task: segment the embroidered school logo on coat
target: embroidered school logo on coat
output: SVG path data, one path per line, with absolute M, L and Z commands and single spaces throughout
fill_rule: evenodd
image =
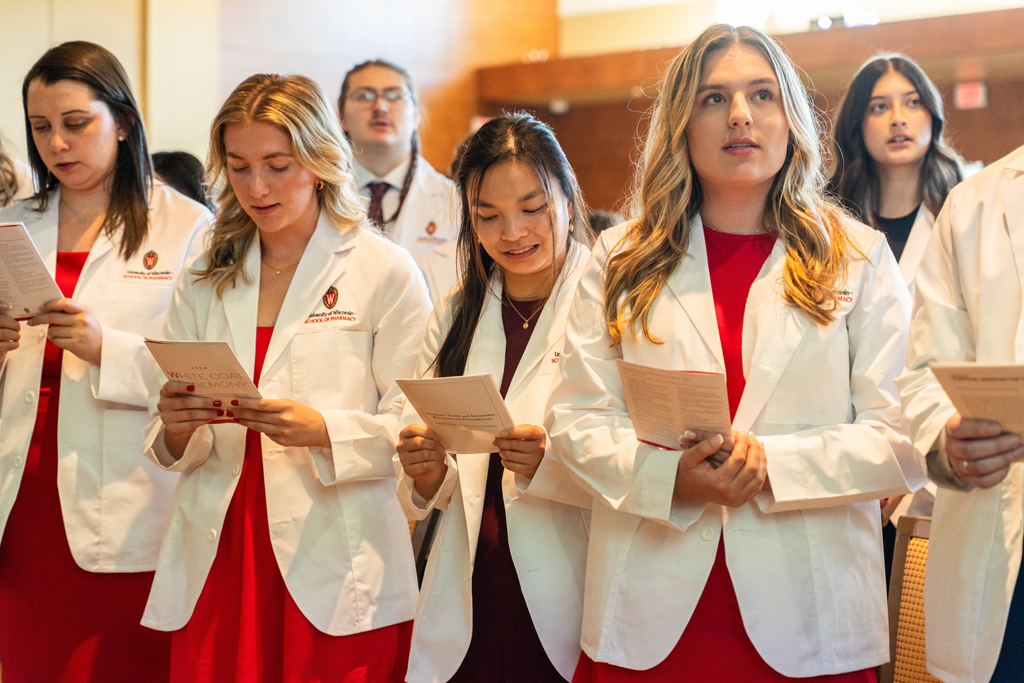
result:
M 325 306 L 329 309 L 333 309 L 337 302 L 338 296 L 338 290 L 332 285 L 328 290 L 323 297 L 323 302 Z
M 158 259 L 158 254 L 154 251 L 151 250 L 145 254 L 144 259 L 144 265 L 147 270 L 152 270 L 157 263 Z
M 426 228 L 426 231 L 428 235 L 433 235 L 436 231 L 436 223 L 434 222 L 430 222 Z

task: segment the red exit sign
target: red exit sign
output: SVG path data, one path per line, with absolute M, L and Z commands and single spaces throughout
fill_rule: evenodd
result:
M 968 82 L 956 84 L 955 101 L 958 109 L 977 109 L 987 107 L 987 88 L 985 84 L 981 82 Z

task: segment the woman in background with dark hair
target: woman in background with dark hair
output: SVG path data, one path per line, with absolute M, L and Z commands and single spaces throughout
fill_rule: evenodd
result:
M 834 131 L 836 169 L 831 180 L 831 189 L 857 218 L 883 232 L 898 262 L 902 278 L 913 296 L 916 271 L 938 213 L 951 189 L 962 180 L 961 159 L 945 140 L 942 98 L 933 83 L 917 64 L 902 54 L 884 54 L 873 58 L 864 64 L 856 74 L 843 101 Z M 936 488 L 930 481 L 922 490 L 908 497 L 898 496 L 882 500 L 883 536 L 887 582 L 891 571 L 896 532 L 892 518 L 905 514 L 931 517 Z
M 207 195 L 207 186 L 202 162 L 190 153 L 181 151 L 153 153 L 152 160 L 155 174 L 160 179 L 182 194 L 196 202 L 212 208 Z
M 418 93 L 409 73 L 397 64 L 376 59 L 360 63 L 347 72 L 342 83 L 338 106 L 342 127 L 352 146 L 359 191 L 369 200 L 369 218 L 378 228 L 418 259 L 456 237 L 458 229 L 456 210 L 457 198 L 451 181 L 432 167 L 422 156 L 418 130 L 421 122 Z M 454 272 L 428 279 L 432 301 L 445 292 L 437 289 L 435 282 L 448 283 L 454 279 Z M 454 261 L 447 260 L 433 268 L 447 266 L 454 271 Z
M 448 510 L 429 559 L 419 599 L 407 680 L 414 682 L 559 681 L 570 678 L 578 659 L 590 498 L 572 483 L 565 468 L 548 456 L 546 432 L 539 426 L 564 339 L 567 311 L 591 244 L 586 210 L 573 173 L 550 128 L 527 114 L 511 114 L 489 121 L 468 141 L 456 177 L 463 210 L 458 248 L 462 284 L 445 295 L 435 308 L 422 346 L 416 376 L 446 377 L 489 373 L 500 381 L 501 391 L 518 426 L 494 441 L 494 453 L 448 455 L 410 405 L 406 406 L 396 464 L 400 468 L 398 497 L 410 519 L 424 519 L 435 507 Z
M 65 681 L 167 681 L 171 638 L 140 626 L 176 479 L 141 457 L 149 390 L 156 368 L 142 338 L 159 336 L 175 283 L 187 260 L 200 252 L 212 217 L 206 209 L 153 180 L 142 118 L 122 66 L 108 50 L 88 42 L 70 42 L 49 50 L 26 75 L 22 89 L 29 156 L 41 187 L 34 197 L 0 212 L 0 222 L 23 222 L 65 297 L 44 304 L 44 313 L 19 324 L 0 301 L 0 368 L 5 361 L 0 409 L 3 438 L 0 443 L 0 659 L 5 683 Z

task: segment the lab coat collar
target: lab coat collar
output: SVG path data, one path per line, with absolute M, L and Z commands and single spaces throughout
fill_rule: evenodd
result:
M 58 249 L 59 210 L 61 191 L 59 185 L 50 195 L 46 210 L 42 212 L 31 211 L 27 215 L 32 217 L 26 220 L 26 225 L 51 275 L 56 272 L 56 256 Z M 77 298 L 80 288 L 84 286 L 95 267 L 115 246 L 104 232 L 100 232 L 91 248 L 75 290 L 71 298 Z
M 914 281 L 917 268 L 923 254 L 932 230 L 934 218 L 923 202 L 918 209 L 916 217 L 899 261 L 899 268 L 905 284 L 909 287 Z
M 714 356 L 718 364 L 724 367 L 724 356 L 722 351 L 708 265 L 702 218 L 697 214 L 689 225 L 688 256 L 683 257 L 667 281 L 667 285 L 691 320 L 694 326 Z
M 1012 250 L 1019 282 L 1024 297 L 1024 154 L 1014 160 L 1016 167 L 1008 163 L 1008 167 L 1016 171 L 1016 177 L 1005 181 L 1002 188 L 1005 222 Z M 1024 318 L 1022 318 L 1016 332 L 1015 354 L 1019 363 L 1024 357 Z
M 316 228 L 307 245 L 294 274 L 279 313 L 263 365 L 263 374 L 272 368 L 311 313 L 316 308 L 325 292 L 321 290 L 328 284 L 337 280 L 345 270 L 345 262 L 337 255 L 355 247 L 356 228 L 341 232 L 321 213 Z M 257 237 L 245 255 L 245 271 L 253 280 L 249 284 L 238 278 L 233 286 L 225 290 L 223 298 L 225 312 L 233 339 L 235 352 L 244 368 L 253 376 L 255 360 L 255 340 L 259 295 L 261 248 Z
M 388 182 L 394 189 L 401 190 L 408 169 L 411 162 L 411 155 L 407 155 L 401 163 L 382 177 L 376 175 L 358 162 L 354 162 L 354 168 L 356 179 L 360 190 L 364 190 L 369 183 L 376 182 Z

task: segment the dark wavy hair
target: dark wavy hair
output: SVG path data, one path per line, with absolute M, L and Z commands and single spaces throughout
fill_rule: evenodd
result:
M 136 253 L 146 238 L 149 226 L 148 199 L 152 187 L 153 175 L 142 115 L 131 90 L 127 75 L 117 58 L 105 48 L 90 42 L 75 41 L 64 43 L 48 50 L 30 69 L 23 82 L 22 92 L 29 160 L 39 182 L 39 189 L 34 196 L 39 211 L 45 211 L 52 193 L 60 183 L 45 165 L 35 144 L 28 115 L 27 97 L 30 84 L 37 79 L 47 86 L 63 80 L 80 82 L 89 87 L 96 98 L 108 107 L 125 138 L 118 143 L 109 202 L 101 230 L 118 246 L 121 257 L 126 259 Z
M 942 97 L 932 82 L 921 68 L 904 54 L 891 53 L 877 56 L 865 63 L 853 78 L 838 114 L 834 131 L 835 170 L 828 188 L 859 220 L 875 227 L 880 201 L 880 185 L 877 170 L 864 142 L 862 125 L 869 106 L 874 86 L 881 77 L 892 71 L 902 74 L 915 89 L 932 119 L 931 143 L 920 165 L 921 184 L 924 204 L 933 215 L 938 214 L 950 190 L 963 179 L 960 155 L 945 141 Z
M 435 377 L 463 375 L 476 328 L 487 297 L 501 295 L 490 290 L 490 281 L 497 265 L 475 238 L 472 207 L 476 205 L 482 179 L 491 167 L 509 161 L 522 163 L 535 170 L 551 206 L 551 184 L 555 183 L 570 203 L 572 210 L 571 224 L 573 228 L 566 235 L 567 260 L 561 269 L 566 270 L 573 240 L 589 247 L 593 241 L 587 209 L 573 171 L 553 132 L 547 125 L 525 112 L 506 113 L 487 122 L 465 143 L 455 177 L 461 204 L 461 220 L 457 251 L 461 282 L 452 304 L 452 323 L 433 363 Z

